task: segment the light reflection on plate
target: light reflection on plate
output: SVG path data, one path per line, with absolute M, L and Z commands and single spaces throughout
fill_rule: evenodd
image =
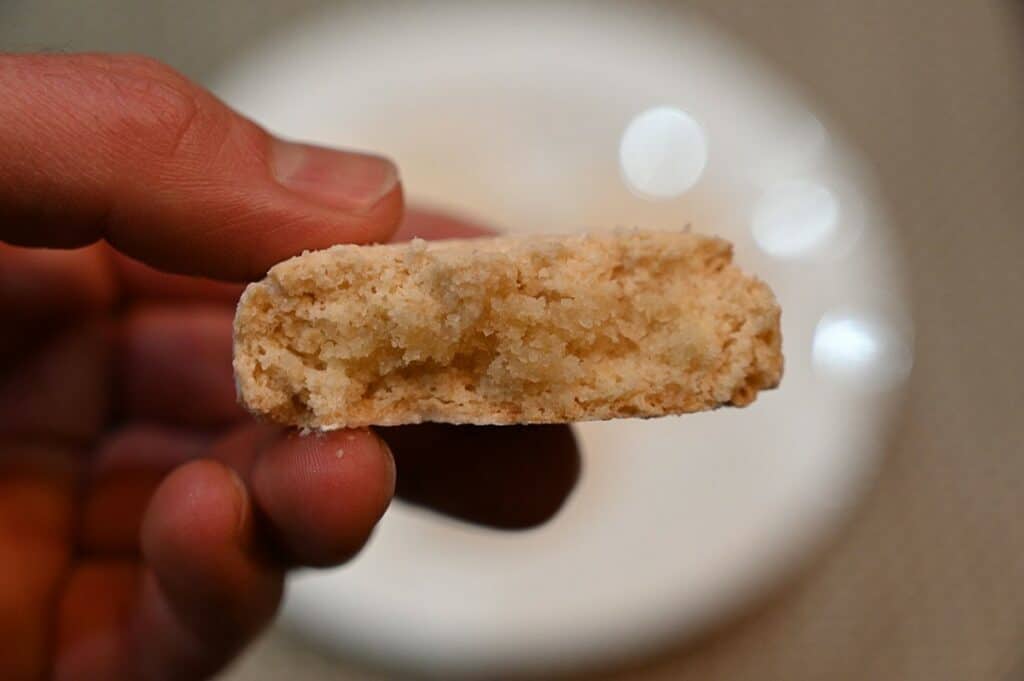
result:
M 798 257 L 809 254 L 833 237 L 839 227 L 840 217 L 840 203 L 829 188 L 819 183 L 803 180 L 789 180 L 770 188 L 759 198 L 754 211 L 752 227 L 753 236 L 758 245 L 770 255 L 787 258 Z
M 535 531 L 504 534 L 473 528 L 398 504 L 390 510 L 365 554 L 343 570 L 310 573 L 292 581 L 284 614 L 288 625 L 352 660 L 441 678 L 545 674 L 634 657 L 721 621 L 786 577 L 838 522 L 873 471 L 911 358 L 900 263 L 869 177 L 834 132 L 788 84 L 682 10 L 670 18 L 613 4 L 549 3 L 389 3 L 332 8 L 289 29 L 224 73 L 215 88 L 227 101 L 279 133 L 339 146 L 370 148 L 397 158 L 409 196 L 517 231 L 562 231 L 635 225 L 716 233 L 734 242 L 738 264 L 769 282 L 782 304 L 786 372 L 781 389 L 761 396 L 753 406 L 679 418 L 583 424 L 577 428 L 584 450 L 583 478 L 565 508 L 551 523 Z M 859 383 L 886 392 L 852 390 Z
M 658 107 L 644 111 L 632 119 L 623 133 L 620 145 L 620 165 L 625 183 L 642 198 L 667 199 L 679 196 L 694 186 L 699 180 L 705 169 L 708 154 L 706 137 L 700 124 L 684 111 L 671 107 Z
M 813 337 L 812 358 L 815 370 L 825 379 L 835 381 L 845 386 L 870 391 L 883 391 L 901 385 L 909 375 L 913 363 L 910 342 L 895 327 L 876 315 L 868 316 L 855 313 L 832 312 L 825 315 L 817 326 Z

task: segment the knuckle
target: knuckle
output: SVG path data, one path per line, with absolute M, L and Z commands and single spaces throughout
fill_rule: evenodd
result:
M 216 143 L 216 138 L 223 135 L 229 122 L 229 116 L 225 108 L 211 95 L 191 82 L 172 68 L 150 57 L 131 55 L 114 58 L 103 76 L 111 90 L 120 113 L 114 120 L 115 132 L 137 149 L 144 149 L 158 157 L 176 157 L 185 147 L 195 143 L 207 144 Z

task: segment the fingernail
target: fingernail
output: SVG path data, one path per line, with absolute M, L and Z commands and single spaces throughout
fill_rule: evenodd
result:
M 240 477 L 234 470 L 229 468 L 229 472 L 231 481 L 235 487 L 238 503 L 239 514 L 237 522 L 237 531 L 240 536 L 245 536 L 248 527 L 249 517 L 249 495 L 247 487 Z
M 397 169 L 391 161 L 374 155 L 341 151 L 309 145 L 275 140 L 271 150 L 271 166 L 275 177 L 285 187 L 309 199 L 333 208 L 355 213 L 368 213 L 388 194 L 395 188 L 399 181 Z
M 378 433 L 378 432 L 370 430 L 370 432 L 374 435 L 380 444 L 387 458 L 391 474 L 391 480 L 392 494 L 397 478 L 397 468 L 393 452 L 384 438 Z

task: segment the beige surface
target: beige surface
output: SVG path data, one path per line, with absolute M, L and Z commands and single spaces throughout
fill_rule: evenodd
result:
M 809 680 L 1010 681 L 1024 677 L 1024 319 L 1024 224 L 1024 17 L 1009 0 L 704 0 L 688 3 L 702 8 L 804 84 L 876 165 L 910 260 L 917 329 L 916 363 L 905 417 L 878 483 L 842 536 L 791 586 L 742 622 L 652 663 L 618 674 L 615 678 L 739 681 L 768 679 Z M 258 34 L 285 13 L 283 1 L 175 2 L 18 0 L 0 7 L 0 46 L 97 47 L 147 50 L 199 76 L 248 36 Z M 281 634 L 270 634 L 225 679 L 372 679 L 328 662 Z M 97 5 L 120 6 L 116 21 L 100 21 Z
M 732 246 L 722 239 L 679 231 L 623 230 L 585 235 L 492 238 L 362 246 L 343 245 L 304 254 L 273 266 L 264 280 L 248 285 L 239 302 L 234 325 L 234 370 L 240 398 L 248 409 L 284 424 L 314 429 L 398 425 L 427 421 L 470 424 L 559 423 L 684 413 L 751 403 L 760 391 L 778 385 L 782 369 L 779 307 L 769 287 L 732 264 Z

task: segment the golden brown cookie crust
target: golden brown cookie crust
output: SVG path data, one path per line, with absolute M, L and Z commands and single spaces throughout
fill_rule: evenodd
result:
M 315 429 L 415 423 L 425 421 L 484 424 L 545 423 L 675 414 L 750 403 L 760 390 L 775 387 L 782 376 L 780 309 L 769 287 L 731 264 L 731 245 L 720 239 L 689 233 L 635 230 L 565 236 L 505 237 L 367 246 L 340 246 L 295 257 L 272 268 L 265 279 L 248 287 L 240 300 L 235 321 L 235 375 L 241 402 L 250 410 L 281 423 Z

